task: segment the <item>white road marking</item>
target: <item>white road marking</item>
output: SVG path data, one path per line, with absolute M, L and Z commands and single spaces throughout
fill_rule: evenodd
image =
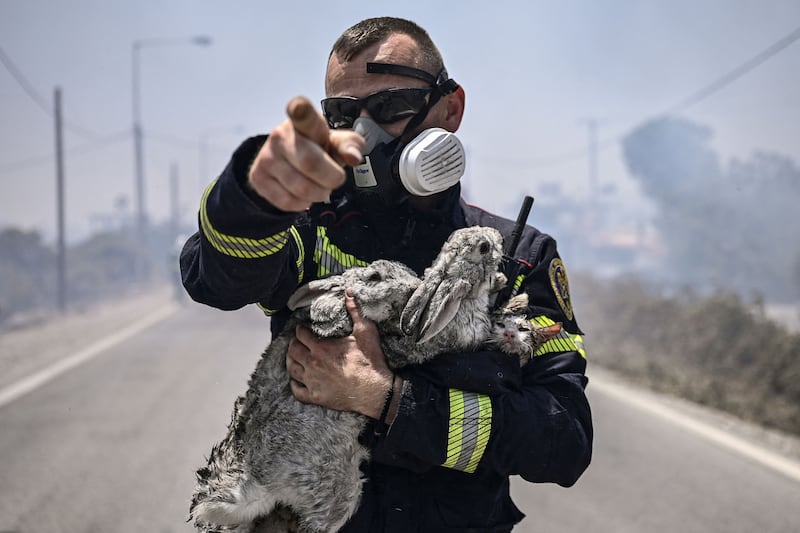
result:
M 0 390 L 0 407 L 4 406 L 42 386 L 65 372 L 86 362 L 112 347 L 122 342 L 171 315 L 178 310 L 178 306 L 171 302 L 142 318 L 142 319 L 115 333 L 99 340 L 85 348 L 56 362 L 51 365 Z
M 800 464 L 792 460 L 753 444 L 726 432 L 694 419 L 648 397 L 631 388 L 621 386 L 596 376 L 591 376 L 590 388 L 594 388 L 603 394 L 611 397 L 650 413 L 692 432 L 717 444 L 738 453 L 796 481 L 800 481 Z

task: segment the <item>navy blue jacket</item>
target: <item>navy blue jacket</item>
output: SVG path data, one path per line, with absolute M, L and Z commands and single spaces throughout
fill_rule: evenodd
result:
M 516 254 L 527 266 L 512 282 L 529 294 L 531 321 L 541 325 L 562 322 L 562 334 L 546 343 L 522 369 L 517 358 L 496 352 L 443 354 L 424 366 L 404 368 L 400 373 L 405 380 L 399 411 L 388 433 L 376 438 L 370 426 L 361 438 L 371 449 L 371 461 L 363 466 L 366 480 L 361 506 L 342 532 L 507 532 L 524 517 L 509 497 L 509 476 L 518 475 L 528 481 L 573 485 L 590 463 L 593 433 L 590 409 L 584 393 L 586 361 L 582 334 L 573 315 L 566 274 L 553 238 L 526 225 Z M 194 300 L 228 311 L 254 302 L 270 317 L 273 335 L 279 334 L 288 316 L 287 300 L 299 285 L 381 258 L 402 261 L 419 273 L 434 260 L 446 238 L 457 228 L 473 225 L 495 226 L 508 240 L 514 223 L 462 202 L 457 186 L 446 193 L 443 207 L 433 212 L 417 212 L 403 206 L 380 218 L 363 209 L 345 188 L 334 193 L 330 203 L 315 205 L 303 214 L 280 212 L 246 187 L 247 169 L 266 138 L 261 135 L 243 142 L 220 177 L 206 189 L 199 212 L 199 231 L 187 241 L 180 259 L 184 286 Z

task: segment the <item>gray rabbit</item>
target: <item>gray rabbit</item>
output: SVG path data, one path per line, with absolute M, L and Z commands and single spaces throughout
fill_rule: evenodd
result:
M 410 269 L 396 262 L 380 260 L 301 287 L 289 300 L 292 316 L 283 332 L 270 343 L 252 374 L 246 395 L 237 399 L 226 437 L 213 447 L 206 466 L 197 471 L 197 483 L 189 513 L 199 531 L 248 533 L 290 530 L 290 526 L 304 533 L 334 532 L 341 528 L 358 506 L 362 485 L 359 464 L 368 459 L 368 450 L 357 441 L 365 426 L 366 417 L 357 413 L 337 411 L 297 401 L 291 394 L 284 358 L 296 324 L 303 324 L 322 337 L 348 336 L 353 328 L 344 304 L 344 289 L 351 288 L 362 315 L 376 323 L 390 368 L 422 363 L 445 351 L 473 351 L 485 343 L 492 327 L 488 311 L 491 297 L 505 284 L 505 277 L 499 272 L 502 238 L 497 230 L 485 227 L 471 227 L 454 231 L 421 281 Z

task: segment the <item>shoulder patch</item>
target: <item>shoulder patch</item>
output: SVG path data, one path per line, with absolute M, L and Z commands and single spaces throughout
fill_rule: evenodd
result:
M 572 321 L 573 317 L 573 310 L 570 297 L 569 288 L 569 284 L 565 267 L 562 261 L 558 258 L 554 258 L 551 262 L 549 268 L 549 276 L 552 288 L 559 304 L 567 319 Z

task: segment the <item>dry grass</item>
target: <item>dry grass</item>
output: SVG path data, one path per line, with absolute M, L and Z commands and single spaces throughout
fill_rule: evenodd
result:
M 580 323 L 586 335 L 589 359 L 650 387 L 728 412 L 748 421 L 800 435 L 800 335 L 791 333 L 783 326 L 768 319 L 759 304 L 747 304 L 731 292 L 718 292 L 706 297 L 688 291 L 666 296 L 638 281 L 601 282 L 583 275 L 572 278 L 573 294 Z

